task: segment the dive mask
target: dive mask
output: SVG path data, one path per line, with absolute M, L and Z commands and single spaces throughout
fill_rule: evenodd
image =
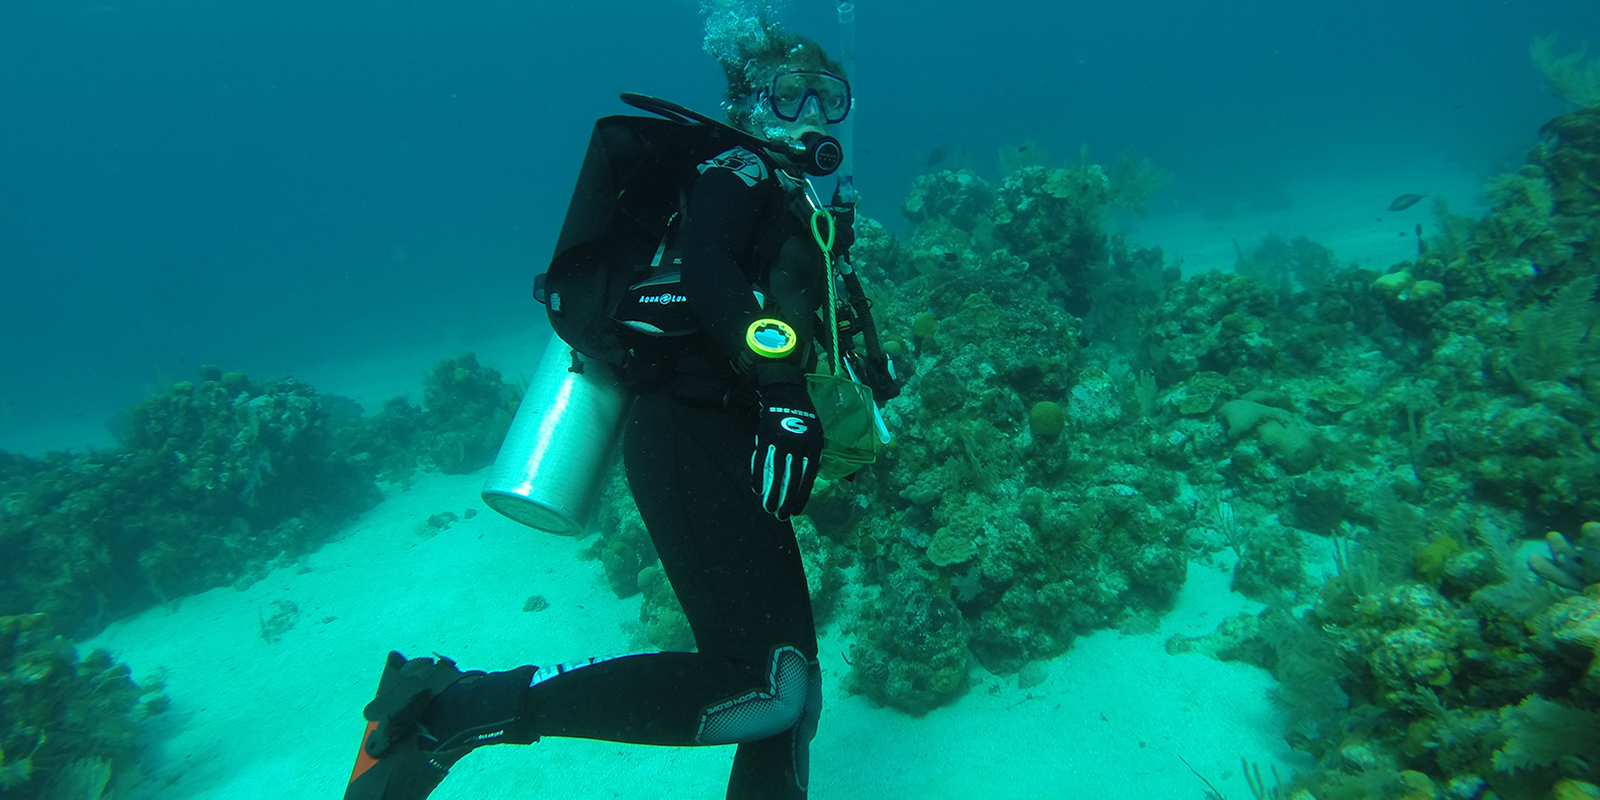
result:
M 816 108 L 827 124 L 835 124 L 844 120 L 851 109 L 852 101 L 850 86 L 846 79 L 826 72 L 806 71 L 792 71 L 780 73 L 774 77 L 768 97 L 771 110 L 780 119 L 791 122 L 799 121 L 804 114 L 807 103 L 814 102 Z

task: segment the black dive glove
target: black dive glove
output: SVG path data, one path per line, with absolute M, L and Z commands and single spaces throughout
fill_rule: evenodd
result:
M 892 369 L 892 365 L 887 355 L 879 353 L 876 358 L 864 355 L 855 365 L 859 380 L 871 389 L 875 402 L 880 405 L 884 404 L 900 395 L 903 382 L 896 377 Z
M 755 447 L 751 464 L 753 491 L 760 496 L 764 509 L 782 521 L 802 511 L 810 495 L 819 469 L 823 440 L 823 433 L 812 400 L 803 387 L 789 383 L 776 383 L 761 388 Z

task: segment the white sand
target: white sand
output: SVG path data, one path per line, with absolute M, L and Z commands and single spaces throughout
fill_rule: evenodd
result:
M 579 560 L 580 542 L 525 529 L 483 508 L 476 498 L 483 476 L 430 476 L 359 519 L 340 540 L 243 591 L 225 587 L 118 622 L 85 647 L 107 647 L 142 679 L 160 674 L 173 703 L 154 731 L 164 741 L 147 754 L 152 777 L 134 796 L 177 798 L 339 797 L 363 727 L 359 710 L 371 698 L 386 650 L 447 654 L 467 668 L 498 669 L 634 650 L 628 629 L 635 628 L 640 599 L 617 600 L 607 587 L 596 562 Z M 827 630 L 822 655 L 827 684 L 824 718 L 813 752 L 813 797 L 826 798 L 1104 797 L 1114 792 L 1144 797 L 1200 797 L 1204 786 L 1177 760 L 1180 754 L 1229 795 L 1250 796 L 1236 769 L 1241 755 L 1270 764 L 1294 758 L 1281 741 L 1282 721 L 1266 701 L 1270 678 L 1259 669 L 1196 655 L 1168 656 L 1162 644 L 1169 635 L 1209 633 L 1223 617 L 1253 605 L 1227 590 L 1228 575 L 1214 568 L 1193 565 L 1179 604 L 1156 634 L 1128 637 L 1110 631 L 1086 638 L 1051 665 L 1049 681 L 1028 691 L 976 669 L 973 689 L 955 704 L 917 720 L 842 692 L 844 638 Z M 669 749 L 548 738 L 533 747 L 489 747 L 462 761 L 435 798 L 633 797 L 721 797 L 732 748 Z M 271 617 L 279 600 L 293 601 L 301 611 L 298 623 L 273 644 L 261 637 L 261 617 Z M 430 537 L 418 532 L 430 514 L 479 508 L 480 513 Z M 533 593 L 547 597 L 551 607 L 531 614 L 520 610 Z
M 1353 265 L 1381 272 L 1401 261 L 1417 258 L 1416 225 L 1422 224 L 1424 238 L 1438 236 L 1440 229 L 1434 209 L 1436 196 L 1446 199 L 1453 213 L 1477 217 L 1486 212 L 1479 176 L 1455 169 L 1427 168 L 1404 174 L 1380 173 L 1327 176 L 1314 182 L 1300 182 L 1284 188 L 1293 205 L 1280 211 L 1244 214 L 1227 219 L 1208 219 L 1197 213 L 1120 220 L 1136 245 L 1147 246 L 1160 245 L 1168 263 L 1180 263 L 1186 278 L 1216 269 L 1231 272 L 1237 260 L 1235 241 L 1249 253 L 1269 232 L 1290 239 L 1302 235 L 1331 249 L 1340 268 Z M 1408 209 L 1392 213 L 1386 208 L 1399 194 L 1427 192 L 1429 196 Z
M 525 325 L 496 334 L 467 338 L 458 337 L 423 348 L 400 349 L 373 355 L 353 364 L 342 361 L 314 365 L 298 370 L 295 377 L 313 386 L 319 393 L 339 395 L 358 401 L 368 415 L 378 412 L 389 399 L 401 395 L 414 405 L 423 406 L 423 379 L 439 361 L 467 352 L 473 353 L 479 364 L 497 370 L 506 382 L 516 384 L 522 377 L 531 377 L 538 364 L 551 332 L 541 313 L 537 317 L 531 313 Z

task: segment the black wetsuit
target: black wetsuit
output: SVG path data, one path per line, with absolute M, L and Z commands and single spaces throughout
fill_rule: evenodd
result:
M 628 655 L 549 667 L 460 675 L 451 662 L 392 655 L 376 700 L 366 711 L 372 723 L 346 797 L 364 800 L 410 800 L 426 796 L 455 761 L 476 746 L 562 736 L 659 745 L 738 744 L 727 798 L 804 798 L 809 747 L 820 714 L 821 698 L 816 635 L 805 575 L 792 524 L 764 511 L 750 479 L 763 391 L 790 391 L 815 367 L 815 347 L 803 346 L 781 359 L 752 359 L 744 332 L 757 318 L 780 317 L 810 344 L 827 294 L 821 250 L 809 231 L 811 205 L 797 182 L 751 152 L 737 148 L 701 165 L 677 240 L 682 259 L 682 285 L 702 330 L 675 343 L 669 377 L 641 391 L 627 424 L 623 449 L 629 484 L 662 563 L 694 633 L 697 652 Z
M 631 491 L 695 637 L 697 652 L 644 654 L 539 671 L 526 698 L 530 733 L 665 745 L 738 744 L 728 798 L 788 798 L 805 796 L 807 754 L 821 704 L 816 635 L 805 575 L 792 524 L 765 512 L 750 487 L 750 460 L 756 433 L 755 392 L 764 381 L 801 381 L 816 357 L 808 346 L 784 360 L 745 370 L 744 330 L 755 318 L 780 314 L 810 343 L 818 306 L 827 300 L 823 260 L 799 209 L 810 209 L 800 189 L 750 152 L 739 148 L 702 165 L 680 233 L 684 290 L 703 330 L 687 340 L 675 379 L 638 397 L 626 428 L 623 453 Z M 752 283 L 766 289 L 765 309 L 755 301 Z

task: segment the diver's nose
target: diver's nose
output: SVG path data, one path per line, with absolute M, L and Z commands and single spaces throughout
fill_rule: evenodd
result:
M 820 106 L 820 100 L 814 92 L 804 99 L 797 118 L 798 122 L 819 126 L 826 124 L 825 117 Z

